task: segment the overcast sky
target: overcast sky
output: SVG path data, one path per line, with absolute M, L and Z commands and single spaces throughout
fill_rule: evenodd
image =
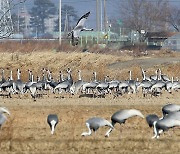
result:
M 91 11 L 91 14 L 89 18 L 88 19 L 87 23 L 89 27 L 95 28 L 96 26 L 96 0 L 60 0 L 62 1 L 62 5 L 66 4 L 67 5 L 73 6 L 77 12 L 78 16 L 80 16 L 89 11 Z M 117 17 L 116 12 L 117 10 L 116 5 L 117 1 L 125 1 L 123 0 L 106 0 L 107 8 L 107 15 L 108 19 L 114 18 Z M 27 0 L 26 3 L 25 3 L 28 8 L 32 7 L 33 5 L 34 0 Z M 172 4 L 180 7 L 180 0 L 169 0 L 171 3 Z M 57 8 L 59 5 L 59 0 L 51 0 L 52 2 L 56 4 Z M 152 1 L 157 1 L 155 0 L 149 0 Z M 15 0 L 17 1 L 19 0 Z

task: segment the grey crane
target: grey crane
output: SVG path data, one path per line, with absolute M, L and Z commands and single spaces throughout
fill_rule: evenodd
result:
M 0 107 L 0 128 L 1 128 L 3 124 L 4 124 L 7 119 L 7 118 L 4 113 L 8 113 L 6 114 L 10 115 L 10 113 L 7 108 L 3 107 Z
M 102 118 L 98 117 L 95 117 L 91 118 L 86 121 L 86 125 L 88 129 L 88 132 L 84 132 L 80 135 L 83 136 L 90 136 L 92 133 L 92 129 L 96 134 L 96 132 L 99 128 L 103 126 L 107 126 L 113 129 L 114 128 L 110 122 Z
M 165 116 L 170 113 L 172 112 L 176 112 L 180 111 L 180 105 L 172 104 L 168 104 L 164 106 L 163 105 L 162 110 L 163 116 Z
M 171 113 L 166 116 L 162 119 L 154 122 L 153 124 L 154 128 L 154 133 L 155 135 L 151 138 L 159 138 L 161 133 L 165 131 L 167 131 L 171 128 L 180 126 L 180 112 L 174 112 L 172 113 Z
M 58 123 L 59 122 L 58 117 L 56 114 L 49 114 L 47 118 L 47 122 L 49 125 L 51 130 L 51 134 L 55 134 L 54 133 L 56 126 Z
M 67 35 L 70 36 L 71 36 L 72 41 L 72 45 L 74 45 L 74 46 L 78 44 L 78 42 L 81 30 L 82 31 L 93 31 L 93 29 L 88 29 L 84 27 L 84 25 L 86 21 L 90 14 L 90 12 L 88 12 L 82 16 L 78 21 L 76 25 L 72 31 Z
M 121 124 L 125 123 L 125 121 L 129 118 L 136 116 L 138 116 L 142 118 L 144 118 L 143 114 L 138 110 L 134 109 L 127 109 L 125 110 L 120 110 L 116 112 L 111 116 L 112 126 L 115 127 L 113 126 L 117 123 Z M 110 128 L 107 132 L 105 136 L 108 137 L 109 137 L 110 134 L 113 129 L 114 128 Z

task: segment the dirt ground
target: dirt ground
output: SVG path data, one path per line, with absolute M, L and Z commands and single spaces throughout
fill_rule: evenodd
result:
M 110 95 L 105 98 L 78 98 L 76 95 L 71 98 L 66 97 L 62 99 L 52 96 L 39 99 L 35 102 L 29 98 L 23 98 L 21 99 L 15 97 L 12 99 L 0 98 L 0 106 L 5 106 L 10 110 L 11 114 L 8 118 L 8 120 L 0 132 L 0 154 L 13 153 L 21 154 L 28 153 L 46 154 L 67 153 L 134 153 L 178 153 L 180 146 L 180 132 L 178 128 L 173 131 L 171 130 L 167 133 L 163 135 L 157 140 L 151 138 L 153 135 L 152 130 L 147 125 L 145 119 L 134 117 L 130 119 L 123 125 L 116 124 L 115 129 L 108 138 L 103 137 L 108 129 L 107 127 L 103 127 L 98 130 L 96 134 L 88 137 L 81 137 L 81 133 L 88 130 L 86 129 L 85 122 L 88 118 L 96 116 L 105 118 L 105 119 L 110 120 L 111 115 L 116 111 L 122 109 L 129 109 L 133 108 L 138 109 L 146 116 L 148 114 L 155 113 L 162 117 L 161 110 L 162 106 L 168 103 L 173 103 L 180 104 L 180 93 L 178 92 L 171 95 L 165 92 L 164 94 L 157 98 L 152 97 L 144 98 L 139 94 L 135 95 L 127 95 L 114 99 Z M 56 128 L 54 136 L 50 134 L 50 129 L 46 121 L 47 115 L 54 112 L 59 118 L 59 122 Z
M 100 128 L 95 135 L 87 137 L 81 137 L 81 133 L 88 130 L 85 125 L 85 121 L 90 118 L 95 116 L 104 118 L 110 120 L 111 115 L 115 112 L 121 109 L 138 109 L 145 115 L 154 113 L 162 116 L 161 110 L 162 106 L 168 103 L 173 103 L 180 104 L 180 92 L 176 92 L 172 94 L 163 91 L 163 95 L 157 98 L 153 97 L 143 98 L 141 94 L 131 95 L 126 95 L 113 99 L 111 95 L 104 98 L 91 98 L 74 96 L 71 98 L 66 97 L 60 98 L 50 94 L 50 97 L 45 96 L 39 99 L 35 102 L 28 96 L 24 96 L 20 99 L 15 96 L 11 99 L 4 98 L 0 98 L 0 106 L 4 106 L 8 108 L 12 116 L 8 116 L 8 120 L 0 131 L 0 154 L 36 154 L 83 153 L 121 153 L 125 154 L 158 153 L 170 153 L 177 154 L 180 150 L 180 132 L 178 128 L 163 135 L 157 140 L 150 139 L 153 135 L 153 130 L 149 128 L 144 119 L 137 117 L 129 118 L 124 125 L 115 124 L 115 129 L 108 138 L 103 137 L 109 128 L 105 127 Z M 126 79 L 129 77 L 128 70 L 132 69 L 133 78 L 141 77 L 140 67 L 142 66 L 148 70 L 148 75 L 154 73 L 156 68 L 161 68 L 163 72 L 170 76 L 180 77 L 180 61 L 179 63 L 180 54 L 161 57 L 143 57 L 135 59 L 126 55 L 119 56 L 95 54 L 91 53 L 57 53 L 46 51 L 45 52 L 23 53 L 0 53 L 0 66 L 5 69 L 5 78 L 7 78 L 11 70 L 13 70 L 13 77 L 16 81 L 16 69 L 20 68 L 22 72 L 22 77 L 23 81 L 27 81 L 28 74 L 26 70 L 31 69 L 35 75 L 39 73 L 44 66 L 52 71 L 54 78 L 57 79 L 59 70 L 65 71 L 68 67 L 72 68 L 73 74 L 73 78 L 77 80 L 77 70 L 81 68 L 83 79 L 90 81 L 93 71 L 97 71 L 97 79 L 103 79 L 105 75 L 109 75 L 115 79 Z M 59 118 L 59 123 L 56 128 L 54 135 L 51 135 L 49 126 L 46 121 L 48 114 L 57 114 Z

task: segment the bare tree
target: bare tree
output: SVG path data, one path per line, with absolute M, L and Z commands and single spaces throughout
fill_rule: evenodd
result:
M 120 6 L 119 5 L 120 14 L 120 18 L 123 20 L 124 26 L 133 30 L 140 32 L 142 29 L 148 31 L 156 31 L 156 30 L 164 28 L 165 23 L 162 23 L 162 19 L 167 15 L 167 8 L 169 4 L 166 0 L 148 1 L 150 0 L 127 0 L 125 1 L 121 1 L 119 2 Z
M 166 23 L 167 22 L 172 26 L 173 26 L 174 29 L 178 32 L 180 32 L 180 8 L 176 7 L 177 6 L 173 6 L 171 7 L 170 8 L 169 13 L 167 17 L 165 19 Z

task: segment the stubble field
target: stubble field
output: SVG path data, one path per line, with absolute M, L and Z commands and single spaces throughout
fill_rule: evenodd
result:
M 81 133 L 88 130 L 86 129 L 85 122 L 88 118 L 96 116 L 110 120 L 111 115 L 116 111 L 122 109 L 129 109 L 133 108 L 138 109 L 146 116 L 148 114 L 154 113 L 162 116 L 161 110 L 162 106 L 168 103 L 173 103 L 180 104 L 180 93 L 176 92 L 169 94 L 163 91 L 163 95 L 159 97 L 153 97 L 143 98 L 141 94 L 139 93 L 135 95 L 126 95 L 113 99 L 111 95 L 104 98 L 85 98 L 87 97 L 78 98 L 78 96 L 60 98 L 50 95 L 49 97 L 45 96 L 35 102 L 28 96 L 20 99 L 14 95 L 12 99 L 0 98 L 0 106 L 4 106 L 8 108 L 12 116 L 8 116 L 8 120 L 0 131 L 0 154 L 15 153 L 19 154 L 24 153 L 50 154 L 63 153 L 129 153 L 179 153 L 180 147 L 180 133 L 179 129 L 171 130 L 157 140 L 150 139 L 153 135 L 152 129 L 148 127 L 145 120 L 138 117 L 131 118 L 123 125 L 116 124 L 115 129 L 108 138 L 103 137 L 108 129 L 109 128 L 105 127 L 99 129 L 96 134 L 88 137 L 81 137 Z M 139 64 L 131 66 L 125 65 L 124 68 L 119 68 L 118 63 L 122 62 L 122 57 L 94 54 L 85 53 L 85 55 L 76 53 L 72 53 L 68 55 L 63 53 L 53 53 L 52 56 L 49 52 L 41 53 L 29 53 L 28 54 L 14 53 L 10 55 L 2 53 L 4 57 L 1 56 L 1 67 L 6 69 L 5 73 L 7 77 L 9 70 L 20 68 L 25 74 L 27 69 L 31 69 L 37 73 L 41 68 L 45 66 L 57 73 L 61 69 L 71 67 L 74 72 L 74 79 L 77 79 L 76 70 L 81 69 L 85 79 L 89 80 L 91 74 L 95 69 L 100 74 L 102 79 L 104 74 L 112 72 L 112 78 L 128 78 L 127 68 L 132 68 L 136 77 L 140 76 Z M 180 66 L 176 58 L 176 63 L 163 63 L 147 68 L 149 72 L 153 71 L 160 66 L 165 73 L 179 77 Z M 46 121 L 47 115 L 54 112 L 59 118 L 59 123 L 56 128 L 54 136 L 50 134 L 50 129 Z M 125 57 L 124 61 L 132 60 L 132 57 Z M 22 79 L 27 80 L 27 75 L 24 75 Z M 14 79 L 16 78 L 15 72 L 13 73 Z M 43 60 L 43 56 L 48 59 Z M 170 69 L 174 67 L 174 71 Z

